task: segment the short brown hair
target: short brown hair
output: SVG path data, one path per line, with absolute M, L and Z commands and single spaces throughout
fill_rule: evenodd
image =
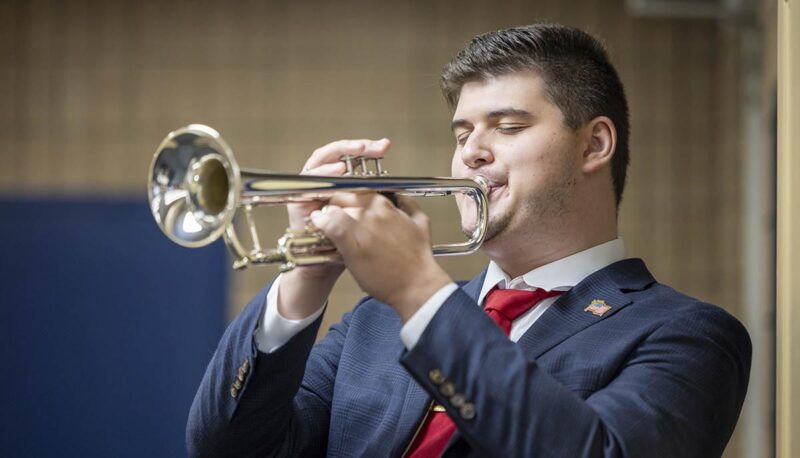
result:
M 628 107 L 622 82 L 610 61 L 605 47 L 594 37 L 578 29 L 557 24 L 540 23 L 491 32 L 477 36 L 444 67 L 441 79 L 443 93 L 451 109 L 457 105 L 463 84 L 519 71 L 530 70 L 536 71 L 544 81 L 546 97 L 562 111 L 566 125 L 573 129 L 577 129 L 595 117 L 603 115 L 610 118 L 617 130 L 617 141 L 616 150 L 611 162 L 613 187 L 617 206 L 621 202 L 629 159 L 629 120 Z

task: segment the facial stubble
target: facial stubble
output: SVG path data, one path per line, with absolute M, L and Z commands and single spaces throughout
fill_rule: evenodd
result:
M 566 163 L 563 166 L 553 181 L 521 204 L 517 209 L 510 209 L 500 214 L 493 213 L 491 203 L 489 207 L 489 213 L 484 243 L 488 242 L 501 235 L 505 236 L 517 232 L 526 232 L 532 235 L 560 229 L 561 223 L 569 210 L 569 203 L 574 192 L 576 181 L 572 173 L 572 169 Z M 474 228 L 474 223 L 472 228 L 462 226 L 462 231 L 468 238 L 472 235 Z

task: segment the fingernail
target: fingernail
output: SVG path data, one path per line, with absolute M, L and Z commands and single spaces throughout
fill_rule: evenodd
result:
M 324 214 L 324 212 L 317 210 L 318 211 L 313 211 L 310 215 L 310 217 L 313 223 L 318 227 L 322 224 L 324 223 L 328 216 Z

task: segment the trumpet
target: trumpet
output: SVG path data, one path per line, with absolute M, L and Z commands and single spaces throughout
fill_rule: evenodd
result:
M 169 133 L 157 149 L 150 166 L 148 177 L 148 198 L 153 217 L 164 234 L 177 244 L 192 248 L 206 246 L 222 236 L 234 257 L 233 268 L 239 270 L 251 265 L 279 264 L 282 272 L 300 266 L 341 262 L 341 257 L 328 239 L 311 225 L 302 230 L 287 230 L 274 249 L 263 249 L 253 219 L 254 207 L 264 205 L 283 205 L 297 202 L 326 201 L 337 192 L 379 192 L 386 195 L 423 196 L 442 196 L 460 193 L 472 199 L 477 214 L 475 227 L 466 242 L 432 245 L 433 255 L 456 255 L 472 253 L 479 248 L 486 234 L 488 207 L 487 200 L 488 182 L 481 176 L 470 179 L 443 178 L 391 177 L 382 169 L 379 158 L 343 157 L 348 172 L 343 176 L 318 176 L 289 174 L 253 169 L 240 169 L 229 146 L 215 129 L 201 124 L 192 124 Z M 252 242 L 252 248 L 245 248 L 236 233 L 233 222 L 237 211 L 242 211 Z

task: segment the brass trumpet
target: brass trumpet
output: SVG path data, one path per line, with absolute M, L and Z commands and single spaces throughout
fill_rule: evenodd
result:
M 336 192 L 375 192 L 413 196 L 440 196 L 461 193 L 468 195 L 474 202 L 477 213 L 476 226 L 467 241 L 460 243 L 432 245 L 433 255 L 449 255 L 468 254 L 477 250 L 485 237 L 488 213 L 486 180 L 479 176 L 474 179 L 388 177 L 376 158 L 344 157 L 348 173 L 343 176 L 316 176 L 279 173 L 250 169 L 240 169 L 230 148 L 217 131 L 205 125 L 193 124 L 169 133 L 159 146 L 151 163 L 148 178 L 148 197 L 152 214 L 161 230 L 174 242 L 185 247 L 206 246 L 222 236 L 235 257 L 233 269 L 241 269 L 251 265 L 279 263 L 282 271 L 305 265 L 341 262 L 341 258 L 328 240 L 311 226 L 301 231 L 287 230 L 275 249 L 262 249 L 252 216 L 254 206 L 328 200 Z M 252 249 L 246 249 L 237 236 L 232 222 L 238 209 L 243 211 L 253 244 Z

